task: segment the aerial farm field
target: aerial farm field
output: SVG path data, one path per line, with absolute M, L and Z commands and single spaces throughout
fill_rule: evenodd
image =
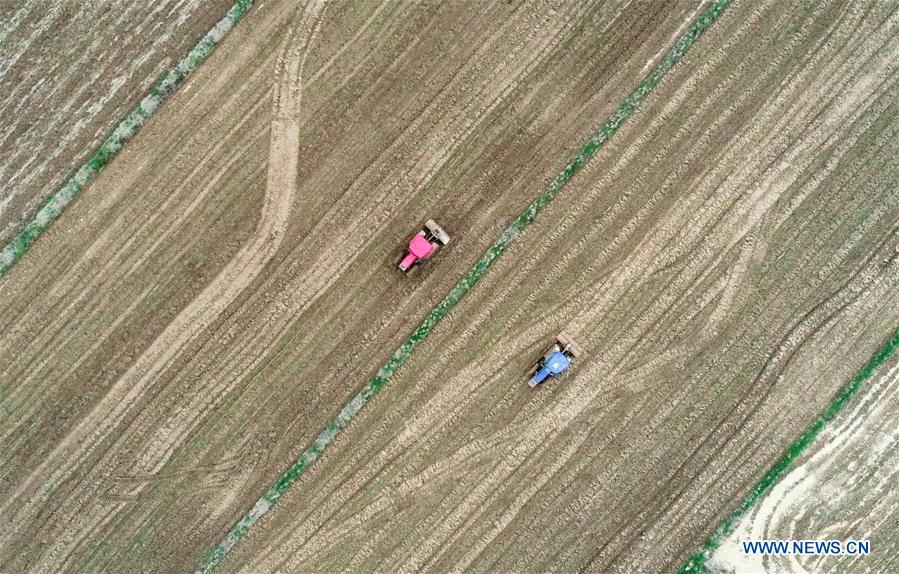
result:
M 790 472 L 751 513 L 746 515 L 734 531 L 713 555 L 711 565 L 715 571 L 800 572 L 821 570 L 871 572 L 895 572 L 899 567 L 899 540 L 896 533 L 899 521 L 899 491 L 896 487 L 899 451 L 899 361 L 894 359 L 878 370 L 875 378 L 851 409 L 847 410 Z M 822 557 L 800 556 L 746 557 L 738 547 L 739 539 L 754 538 L 804 539 L 816 537 L 820 532 L 839 540 L 869 538 L 875 551 L 867 556 L 848 557 L 835 564 Z
M 0 245 L 5 245 L 90 154 L 120 120 L 189 48 L 195 44 L 229 8 L 232 0 L 162 0 L 155 2 L 74 2 L 25 0 L 0 3 L 0 179 L 4 187 L 0 199 Z
M 141 572 L 528 571 L 651 572 L 677 570 L 896 331 L 899 310 L 899 2 L 873 1 L 470 2 L 269 0 L 257 3 L 0 280 L 0 572 Z M 790 516 L 763 528 L 830 527 L 797 515 L 818 504 L 802 480 L 844 485 L 846 469 L 821 462 L 835 448 L 873 463 L 859 466 L 845 500 L 847 520 L 872 514 L 895 525 L 895 510 L 863 497 L 878 480 L 895 481 L 895 440 L 895 359 L 889 360 L 784 480 L 738 528 L 749 529 L 782 499 Z M 26 213 L 80 166 L 120 108 L 111 108 L 90 127 L 74 140 L 45 135 L 42 147 L 56 156 L 34 187 L 4 179 L 0 200 Z M 561 329 L 574 336 L 583 352 L 565 376 L 529 389 L 528 371 Z M 453 238 L 433 259 L 405 276 L 395 268 L 408 237 L 432 216 Z M 137 47 L 119 58 L 176 58 L 205 32 L 184 24 L 154 56 Z M 885 554 L 859 568 L 896 565 L 896 529 L 869 524 Z M 58 100 L 32 103 L 35 129 L 52 129 Z M 706 564 L 733 569 L 726 541 Z M 134 85 L 120 95 L 125 109 L 144 96 Z M 209 27 L 229 8 L 206 1 Z M 97 72 L 108 83 L 120 72 L 110 65 Z M 819 567 L 839 572 L 841 562 L 823 560 Z M 0 133 L 18 124 L 3 117 Z

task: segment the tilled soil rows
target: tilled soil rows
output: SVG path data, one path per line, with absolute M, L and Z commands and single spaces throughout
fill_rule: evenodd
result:
M 13 571 L 190 571 L 305 448 L 656 63 L 708 3 L 448 3 L 388 2 L 364 4 L 261 2 L 0 283 L 0 397 L 3 468 L 0 537 L 0 560 Z M 220 565 L 223 571 L 444 570 L 515 571 L 548 569 L 634 572 L 676 568 L 899 323 L 897 147 L 897 19 L 895 6 L 737 2 L 714 24 L 605 147 L 560 193 L 315 464 Z M 585 349 L 570 375 L 532 391 L 525 372 L 562 327 Z M 405 241 L 427 217 L 436 217 L 454 238 L 432 261 L 404 277 L 395 267 Z
M 0 132 L 0 247 L 5 246 L 97 148 L 119 122 L 232 5 L 234 0 L 164 0 L 152 3 L 130 2 L 43 2 L 31 0 L 0 6 L 0 117 L 4 118 Z
M 711 555 L 709 565 L 713 571 L 800 572 L 814 571 L 831 572 L 859 571 L 864 572 L 888 572 L 895 569 L 897 537 L 896 522 L 899 517 L 899 493 L 894 486 L 899 463 L 899 359 L 894 353 L 893 359 L 880 367 L 850 407 L 828 427 L 788 474 L 747 514 L 736 525 L 734 530 Z M 849 542 L 870 542 L 870 553 L 850 556 L 744 555 L 740 545 L 742 540 L 776 539 L 812 540 L 821 538 L 823 532 L 829 540 L 837 540 L 848 546 Z M 899 332 L 892 341 L 899 345 Z

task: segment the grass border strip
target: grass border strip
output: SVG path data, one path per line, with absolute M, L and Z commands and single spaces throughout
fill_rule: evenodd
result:
M 733 531 L 739 520 L 766 495 L 787 472 L 796 460 L 814 441 L 827 424 L 843 411 L 860 389 L 863 382 L 869 379 L 893 354 L 899 346 L 899 328 L 892 336 L 848 384 L 841 389 L 823 412 L 814 421 L 797 440 L 793 442 L 776 462 L 744 498 L 740 505 L 726 517 L 718 527 L 705 541 L 700 549 L 692 554 L 677 572 L 680 574 L 711 573 L 707 563 L 712 554 Z
M 606 121 L 582 147 L 580 151 L 551 182 L 548 188 L 538 196 L 518 218 L 502 232 L 499 238 L 429 314 L 372 378 L 367 381 L 361 390 L 340 412 L 335 420 L 326 426 L 316 439 L 236 524 L 210 553 L 206 556 L 197 570 L 197 574 L 205 574 L 212 571 L 231 549 L 274 504 L 289 487 L 296 482 L 351 420 L 380 390 L 420 343 L 425 340 L 433 329 L 477 283 L 486 272 L 523 230 L 618 130 L 625 120 L 632 116 L 637 107 L 658 84 L 664 75 L 674 67 L 700 35 L 711 25 L 730 4 L 732 0 L 716 0 L 675 43 L 663 59 L 621 103 Z
M 55 193 L 48 200 L 21 232 L 12 239 L 0 252 L 0 278 L 36 240 L 59 216 L 81 191 L 139 130 L 144 124 L 197 66 L 206 60 L 216 46 L 249 9 L 255 0 L 237 0 L 225 16 L 214 25 L 183 59 L 178 62 L 138 105 L 131 113 L 118 123 L 113 132 L 102 144 L 97 152 Z

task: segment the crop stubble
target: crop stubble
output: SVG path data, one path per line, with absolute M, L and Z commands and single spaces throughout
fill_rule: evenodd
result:
M 704 41 L 636 122 L 625 126 L 614 147 L 567 189 L 464 303 L 435 332 L 397 378 L 320 461 L 310 477 L 286 495 L 245 547 L 237 546 L 232 564 L 267 568 L 447 569 L 508 570 L 547 568 L 640 571 L 676 567 L 697 542 L 697 532 L 707 531 L 892 332 L 895 323 L 897 203 L 895 153 L 895 14 L 880 9 L 844 10 L 836 4 L 791 14 L 772 4 L 758 7 L 737 6 Z M 592 348 L 570 379 L 535 396 L 524 394 L 523 370 L 562 326 Z
M 831 2 L 790 12 L 778 3 L 734 6 L 647 103 L 436 331 L 399 375 L 223 566 L 227 568 L 541 568 L 641 569 L 676 565 L 715 521 L 895 325 L 896 266 L 895 103 L 895 12 L 873 5 L 852 10 Z M 296 32 L 306 6 L 273 2 L 246 21 L 47 236 L 2 282 L 3 320 L 4 441 L 9 470 L 3 480 L 4 508 L 22 511 L 0 541 L 0 557 L 15 567 L 189 569 L 297 455 L 440 297 L 608 114 L 696 7 L 692 5 L 491 5 L 478 14 L 458 6 L 373 4 L 360 11 L 326 5 L 306 62 L 299 124 L 298 188 L 277 249 L 251 283 L 182 346 L 168 349 L 166 333 L 200 293 L 208 293 L 236 253 L 253 240 L 266 186 L 278 40 Z M 559 327 L 569 328 L 587 350 L 572 376 L 533 393 L 523 383 L 524 371 Z M 415 277 L 398 277 L 391 266 L 409 229 L 432 214 L 452 232 L 455 242 Z M 156 371 L 114 425 L 92 417 L 126 374 L 144 356 Z M 59 447 L 80 428 L 93 438 L 73 451 Z M 167 348 L 165 361 L 146 354 L 155 347 Z M 780 408 L 800 396 L 800 408 Z
M 129 112 L 162 76 L 167 68 L 200 38 L 232 4 L 232 0 L 161 1 L 149 6 L 139 3 L 88 2 L 82 3 L 30 1 L 0 7 L 0 113 L 4 120 L 0 138 L 0 246 L 5 246 L 70 175 L 91 155 L 120 119 Z
M 517 87 L 522 76 L 551 73 L 544 62 L 550 50 L 585 22 L 597 28 L 620 16 L 628 19 L 614 40 L 627 43 L 635 33 L 650 36 L 658 19 L 680 23 L 685 7 L 674 7 L 650 20 L 615 5 L 599 8 L 582 5 L 493 6 L 482 15 L 464 7 L 372 6 L 372 17 L 356 18 L 363 37 L 335 60 L 312 52 L 308 62 L 324 62 L 330 68 L 308 69 L 313 79 L 305 89 L 298 191 L 283 248 L 271 258 L 264 273 L 198 337 L 160 339 L 191 306 L 194 294 L 214 288 L 228 258 L 191 285 L 165 265 L 218 251 L 222 236 L 209 237 L 211 246 L 189 245 L 207 234 L 202 227 L 258 217 L 265 157 L 258 153 L 267 135 L 272 70 L 278 43 L 271 40 L 289 27 L 295 6 L 274 4 L 280 11 L 263 11 L 215 56 L 228 66 L 203 68 L 171 102 L 161 115 L 99 180 L 6 280 L 11 308 L 28 309 L 24 314 L 4 314 L 27 351 L 7 340 L 10 422 L 5 428 L 16 468 L 7 479 L 7 509 L 18 508 L 20 518 L 4 534 L 4 552 L 25 548 L 10 559 L 16 565 L 96 567 L 135 559 L 122 545 L 94 543 L 106 533 L 144 540 L 153 531 L 153 546 L 130 549 L 159 557 L 159 548 L 182 548 L 178 559 L 190 563 L 189 547 L 199 553 L 284 461 L 293 447 L 324 422 L 328 405 L 338 405 L 373 362 L 405 330 L 490 238 L 494 226 L 530 200 L 532 181 L 547 177 L 569 151 L 571 127 L 586 132 L 572 117 L 556 128 L 560 112 L 544 109 L 561 94 L 578 103 L 594 80 L 595 68 L 567 68 L 578 80 L 564 90 L 537 85 L 524 95 Z M 459 240 L 441 259 L 448 270 L 440 285 L 430 268 L 403 284 L 391 269 L 398 245 L 418 219 L 436 210 Z M 115 326 L 134 321 L 134 309 L 159 292 L 155 282 L 188 295 L 180 304 L 167 296 L 159 328 L 134 341 L 123 341 Z M 187 512 L 171 497 L 176 492 L 193 500 L 204 491 L 215 528 L 196 530 L 197 512 Z M 222 111 L 198 118 L 187 151 L 170 130 L 190 116 L 191 106 Z M 423 194 L 422 188 L 456 151 L 455 172 Z M 599 46 L 599 69 L 615 70 L 620 55 Z M 450 22 L 481 38 L 478 43 L 457 44 Z M 239 217 L 218 199 L 230 196 L 254 215 Z M 222 487 L 241 491 L 219 510 Z M 154 355 L 167 341 L 184 341 L 184 348 Z M 287 408 L 304 415 L 299 426 L 287 426 Z M 558 157 L 534 153 L 536 143 L 544 140 Z M 489 146 L 489 153 L 458 153 L 461 146 Z M 516 113 L 509 95 L 529 116 L 509 126 Z M 103 353 L 124 353 L 121 365 L 109 365 Z M 210 169 L 229 162 L 242 178 Z M 298 377 L 309 382 L 302 391 L 282 384 Z M 151 189 L 176 189 L 181 195 L 147 195 Z M 624 83 L 605 98 L 614 103 L 628 86 Z M 103 371 L 68 368 L 85 360 Z M 25 283 L 50 292 L 42 302 Z M 143 499 L 155 508 L 125 512 Z M 181 232 L 164 233 L 171 221 L 181 221 Z M 133 393 L 121 380 L 144 381 Z M 93 216 L 87 233 L 74 223 Z M 209 173 L 194 167 L 208 154 Z M 259 230 L 246 229 L 234 249 Z M 480 210 L 483 216 L 470 222 L 464 214 Z M 130 401 L 112 400 L 121 387 Z M 218 129 L 231 135 L 225 141 L 212 135 Z M 64 245 L 70 256 L 51 258 Z M 234 467 L 245 469 L 243 475 L 227 476 Z M 502 185 L 515 174 L 518 187 Z M 308 325 L 328 325 L 328 331 L 308 329 Z M 614 105 L 596 97 L 593 106 Z M 277 431 L 281 444 L 267 444 Z M 40 324 L 47 315 L 57 327 Z M 246 42 L 250 34 L 266 41 Z M 361 334 L 356 324 L 372 325 Z

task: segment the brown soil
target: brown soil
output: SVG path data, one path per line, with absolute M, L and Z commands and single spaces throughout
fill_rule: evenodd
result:
M 234 0 L 162 0 L 155 2 L 6 2 L 0 5 L 0 139 L 0 247 L 7 244 L 63 184 L 97 149 L 114 128 L 230 8 Z
M 12 571 L 190 571 L 330 420 L 639 81 L 695 15 L 694 3 L 444 3 L 305 4 L 284 0 L 259 5 L 0 284 L 0 382 L 3 448 L 2 510 L 0 560 Z M 802 9 L 772 2 L 736 4 L 715 24 L 601 153 L 572 181 L 313 467 L 221 565 L 223 571 L 527 571 L 655 571 L 676 568 L 899 323 L 897 133 L 897 17 L 882 7 L 823 2 Z M 556 333 L 564 327 L 585 351 L 570 375 L 531 391 L 523 375 Z M 453 235 L 453 243 L 408 277 L 394 269 L 405 237 L 430 216 Z

